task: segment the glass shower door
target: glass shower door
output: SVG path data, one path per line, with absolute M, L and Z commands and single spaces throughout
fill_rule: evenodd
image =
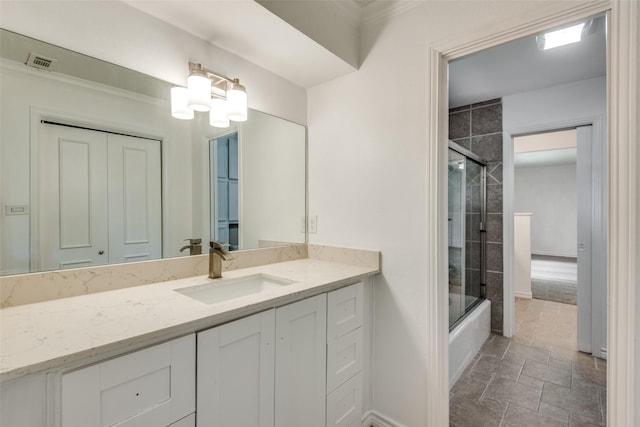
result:
M 465 159 L 463 155 L 449 149 L 448 172 L 448 245 L 449 267 L 449 324 L 452 325 L 465 311 L 464 296 L 464 290 L 466 282 L 465 273 L 465 236 L 466 220 L 465 216 L 466 200 L 466 186 Z
M 485 240 L 486 168 L 484 162 L 474 154 L 450 142 L 448 157 L 448 224 L 449 288 L 449 323 L 451 327 L 475 306 L 484 296 L 485 272 Z

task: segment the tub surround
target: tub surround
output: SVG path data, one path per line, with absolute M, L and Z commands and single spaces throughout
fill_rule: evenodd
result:
M 454 330 L 449 333 L 449 389 L 451 389 L 472 361 L 484 343 L 490 335 L 491 319 L 491 302 L 485 299 L 481 304 L 474 309 Z
M 130 285 L 126 288 L 101 293 L 83 285 L 77 274 L 90 279 L 103 274 L 77 271 L 66 277 L 63 272 L 37 273 L 38 280 L 44 283 L 64 283 L 67 277 L 80 283 L 75 287 L 86 290 L 75 296 L 5 308 L 0 311 L 2 330 L 0 353 L 0 382 L 30 374 L 58 368 L 90 363 L 151 345 L 245 316 L 338 288 L 366 278 L 379 272 L 379 252 L 337 248 L 315 245 L 302 245 L 291 254 L 267 255 L 251 251 L 236 254 L 247 254 L 225 264 L 225 279 L 261 273 L 293 281 L 291 285 L 210 305 L 199 302 L 174 290 L 206 282 L 206 256 L 188 257 L 183 260 L 191 265 L 192 277 L 166 281 L 150 284 Z M 175 260 L 158 260 L 155 268 L 169 273 Z M 279 261 L 249 267 L 245 264 L 271 257 L 285 256 Z M 127 273 L 120 272 L 109 275 L 112 281 Z M 116 269 L 128 266 L 110 266 L 103 269 Z

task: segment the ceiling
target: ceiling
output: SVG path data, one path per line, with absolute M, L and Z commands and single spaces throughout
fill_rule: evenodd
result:
M 302 1 L 276 0 L 228 0 L 222 1 L 176 0 L 151 1 L 147 0 L 121 0 L 129 5 L 143 12 L 243 58 L 268 70 L 301 87 L 309 88 L 357 70 L 360 64 L 359 53 L 359 34 L 361 26 L 386 20 L 391 16 L 420 5 L 421 1 L 393 0 L 307 0 Z M 205 59 L 192 58 L 195 63 Z
M 606 22 L 603 16 L 594 20 L 592 27 L 580 42 L 544 51 L 538 49 L 535 35 L 498 46 L 449 62 L 449 99 L 451 108 L 471 104 L 504 96 L 606 75 Z
M 356 68 L 296 29 L 255 1 L 251 0 L 217 1 L 172 0 L 160 1 L 134 0 L 123 0 L 129 5 L 145 13 L 174 26 L 258 65 L 302 87 L 309 87 L 351 72 Z M 201 58 L 191 58 L 195 62 L 206 61 Z

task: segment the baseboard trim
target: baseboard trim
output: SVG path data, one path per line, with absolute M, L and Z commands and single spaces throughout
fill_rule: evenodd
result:
M 514 291 L 514 296 L 519 298 L 528 299 L 532 299 L 532 293 L 530 292 L 522 292 Z
M 543 256 L 547 256 L 563 258 L 569 258 L 575 260 L 577 260 L 577 254 L 559 253 L 546 252 L 542 251 L 539 251 L 534 253 L 533 251 L 531 254 L 533 256 L 538 255 Z
M 382 415 L 376 411 L 371 410 L 366 413 L 363 417 L 362 427 L 407 427 L 387 417 Z

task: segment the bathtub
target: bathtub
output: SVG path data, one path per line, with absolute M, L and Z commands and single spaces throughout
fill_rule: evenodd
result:
M 451 388 L 460 377 L 465 369 L 472 360 L 490 334 L 491 304 L 489 300 L 485 300 L 472 311 L 449 334 L 449 388 Z

